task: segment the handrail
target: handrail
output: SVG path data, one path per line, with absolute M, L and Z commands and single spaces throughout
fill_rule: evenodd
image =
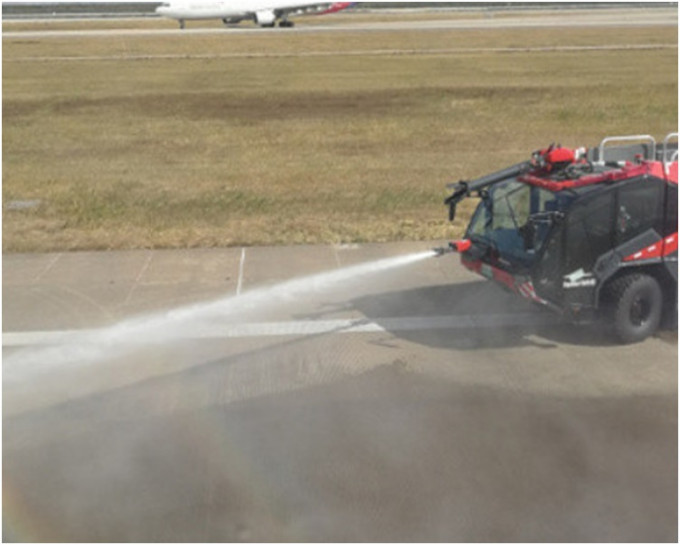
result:
M 608 137 L 602 140 L 599 147 L 598 159 L 597 163 L 603 165 L 605 164 L 604 155 L 605 149 L 605 145 L 611 142 L 625 142 L 646 140 L 651 142 L 651 157 L 645 157 L 648 159 L 654 159 L 656 154 L 656 140 L 650 135 L 633 135 L 631 136 L 618 136 Z
M 662 159 L 664 167 L 664 171 L 667 176 L 670 171 L 670 165 L 678 160 L 678 150 L 676 149 L 675 153 L 667 160 L 668 145 L 670 140 L 673 138 L 678 138 L 678 132 L 673 132 L 668 134 L 665 138 L 663 142 L 663 154 Z
M 678 138 L 679 134 L 678 132 L 673 132 L 668 134 L 665 138 L 663 142 L 663 161 L 666 162 L 667 150 L 668 145 L 670 140 L 673 138 Z

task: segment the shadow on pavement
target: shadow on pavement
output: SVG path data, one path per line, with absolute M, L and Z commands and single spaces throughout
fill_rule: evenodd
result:
M 352 307 L 396 336 L 410 341 L 435 347 L 468 350 L 483 348 L 498 348 L 530 345 L 545 348 L 556 348 L 558 344 L 567 344 L 589 346 L 611 346 L 617 343 L 604 327 L 596 325 L 575 325 L 561 319 L 557 314 L 530 303 L 488 282 L 481 281 L 462 284 L 452 284 L 373 294 L 355 299 L 350 302 Z M 454 328 L 412 331 L 406 330 L 390 330 L 390 318 L 409 316 L 435 317 L 442 316 L 460 317 L 460 325 Z

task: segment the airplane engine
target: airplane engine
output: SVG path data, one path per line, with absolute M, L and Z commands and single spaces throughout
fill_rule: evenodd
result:
M 256 23 L 261 26 L 266 27 L 274 27 L 276 20 L 276 16 L 273 10 L 262 10 L 256 12 L 255 15 Z

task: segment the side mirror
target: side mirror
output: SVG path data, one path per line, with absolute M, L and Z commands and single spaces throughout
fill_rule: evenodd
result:
M 468 185 L 466 181 L 461 181 L 453 187 L 455 190 L 453 194 L 446 199 L 443 203 L 449 206 L 449 221 L 453 221 L 455 219 L 456 211 L 456 207 L 459 201 L 468 196 L 469 192 L 468 189 Z
M 448 204 L 449 204 L 449 212 L 448 217 L 450 222 L 453 222 L 455 218 L 456 212 L 456 205 L 457 205 L 456 201 L 451 200 Z

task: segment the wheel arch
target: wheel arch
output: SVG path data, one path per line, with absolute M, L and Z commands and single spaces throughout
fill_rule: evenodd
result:
M 661 262 L 642 265 L 638 264 L 634 266 L 622 266 L 617 271 L 598 286 L 597 299 L 597 314 L 604 318 L 611 307 L 607 300 L 608 288 L 612 283 L 625 276 L 640 274 L 652 277 L 658 282 L 663 295 L 662 322 L 661 327 L 665 329 L 672 329 L 678 326 L 678 283 L 676 278 L 670 270 L 666 263 Z
M 654 262 L 656 263 L 639 264 L 639 263 L 629 266 L 622 264 L 613 274 L 602 281 L 597 289 L 596 299 L 598 308 L 602 308 L 607 294 L 607 289 L 612 283 L 625 276 L 637 274 L 641 274 L 653 277 L 659 284 L 664 295 L 664 305 L 677 300 L 677 283 L 663 262 Z

